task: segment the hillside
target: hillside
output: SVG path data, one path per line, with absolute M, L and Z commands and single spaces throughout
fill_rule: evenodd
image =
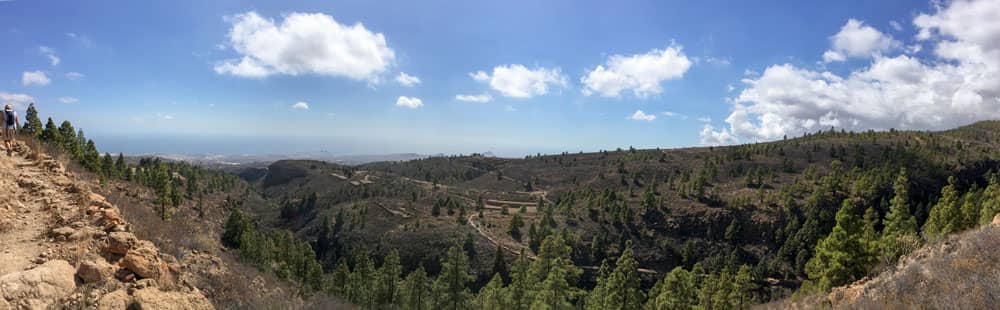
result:
M 213 305 L 192 282 L 191 263 L 160 251 L 154 243 L 136 238 L 130 231 L 130 225 L 122 219 L 120 210 L 100 195 L 93 193 L 88 184 L 76 180 L 60 163 L 19 144 L 14 157 L 0 157 L 0 193 L 3 203 L 0 207 L 0 262 L 0 309 L 86 308 L 119 309 L 134 307 L 145 309 L 214 309 Z
M 985 309 L 993 307 L 1000 301 L 1000 254 L 996 249 L 1000 246 L 1000 215 L 989 224 L 964 233 L 955 235 L 920 249 L 900 259 L 897 265 L 876 276 L 863 279 L 849 285 L 836 288 L 828 295 L 803 297 L 762 305 L 760 309 L 808 309 L 822 306 L 838 309 L 911 309 L 921 308 L 938 309 Z
M 348 166 L 315 161 L 293 160 L 275 162 L 266 169 L 240 174 L 275 207 L 251 213 L 262 226 L 289 230 L 312 244 L 326 271 L 335 268 L 342 259 L 352 264 L 357 252 L 374 254 L 377 262 L 398 250 L 404 272 L 422 266 L 432 275 L 438 273 L 449 245 L 465 243 L 475 278 L 473 292 L 492 277 L 498 244 L 508 263 L 523 250 L 528 258 L 535 257 L 547 236 L 561 235 L 571 250 L 567 255 L 584 273 L 571 284 L 588 289 L 600 283 L 598 268 L 606 258 L 611 268 L 630 244 L 644 288 L 650 288 L 674 268 L 704 268 L 708 274 L 732 277 L 740 266 L 749 266 L 754 285 L 747 295 L 758 302 L 781 299 L 810 279 L 805 266 L 813 258 L 816 245 L 837 225 L 834 215 L 846 200 L 858 206 L 855 216 L 860 220 L 870 208 L 875 234 L 884 229 L 898 174 L 905 170 L 907 211 L 919 229 L 928 221 L 950 176 L 959 195 L 968 191 L 970 203 L 988 198 L 982 193 L 1000 158 L 1000 122 L 982 122 L 942 132 L 899 131 L 854 133 L 830 130 L 774 142 L 722 147 L 707 147 L 661 150 L 622 150 L 529 156 L 520 160 L 479 156 L 454 156 Z M 874 270 L 879 264 L 873 259 L 865 269 Z M 949 232 L 974 223 L 949 226 Z M 514 234 L 511 222 L 523 221 Z M 976 219 L 983 207 L 975 207 Z

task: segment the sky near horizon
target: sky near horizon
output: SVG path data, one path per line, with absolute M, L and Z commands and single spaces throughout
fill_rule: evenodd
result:
M 324 151 L 341 154 L 494 152 L 502 155 L 586 151 L 633 146 L 641 148 L 719 145 L 772 140 L 825 128 L 941 130 L 1000 116 L 1000 0 L 924 1 L 384 1 L 76 1 L 0 0 L 0 101 L 22 108 L 34 101 L 45 118 L 68 119 L 95 139 L 102 150 L 134 153 L 268 153 Z

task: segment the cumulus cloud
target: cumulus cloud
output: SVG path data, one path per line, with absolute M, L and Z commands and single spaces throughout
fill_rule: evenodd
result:
M 705 124 L 700 134 L 700 143 L 703 145 L 708 145 L 713 146 L 734 144 L 738 143 L 738 139 L 734 136 L 726 129 L 716 131 L 713 126 L 709 124 Z
M 641 110 L 636 110 L 630 117 L 630 119 L 638 121 L 652 121 L 656 119 L 656 116 L 652 114 L 647 114 L 645 113 Z
M 870 57 L 884 53 L 899 46 L 899 42 L 870 26 L 866 25 L 861 21 L 850 19 L 843 25 L 839 32 L 830 37 L 831 50 L 826 51 L 823 55 L 824 62 L 833 62 L 844 61 L 848 58 L 863 58 Z
M 73 97 L 61 97 L 57 99 L 62 103 L 70 104 L 71 103 L 75 103 L 79 101 L 77 98 Z
M 230 47 L 239 55 L 240 59 L 226 59 L 213 66 L 216 73 L 249 78 L 263 78 L 274 74 L 295 75 L 310 74 L 345 77 L 356 80 L 377 81 L 379 76 L 391 66 L 395 58 L 394 51 L 388 47 L 384 35 L 366 29 L 363 24 L 345 25 L 338 22 L 328 15 L 320 13 L 293 13 L 286 15 L 280 23 L 263 17 L 253 11 L 225 18 L 232 25 L 228 35 Z
M 681 46 L 671 46 L 665 49 L 655 49 L 646 53 L 627 56 L 615 54 L 609 57 L 604 65 L 599 65 L 582 77 L 581 81 L 584 85 L 583 94 L 588 96 L 596 93 L 605 97 L 619 97 L 623 91 L 631 91 L 636 97 L 645 98 L 662 92 L 662 82 L 681 78 L 691 66 L 692 62 L 683 52 Z
M 474 80 L 480 82 L 484 82 L 489 80 L 490 79 L 489 75 L 485 72 L 481 70 L 478 71 L 473 73 L 469 73 L 469 76 Z
M 568 83 L 566 77 L 561 73 L 559 68 L 550 69 L 548 68 L 539 68 L 531 69 L 519 64 L 512 64 L 510 65 L 502 65 L 494 67 L 491 74 L 481 71 L 470 73 L 470 77 L 479 82 L 488 82 L 489 86 L 504 96 L 515 98 L 529 98 L 547 94 L 552 86 L 567 87 Z
M 399 96 L 396 102 L 396 106 L 409 108 L 411 109 L 415 109 L 423 106 L 422 100 L 418 98 L 409 97 L 403 96 Z
M 78 80 L 84 78 L 85 76 L 84 74 L 77 72 L 69 72 L 64 74 L 65 77 L 70 80 Z
M 44 72 L 40 71 L 27 71 L 22 73 L 22 85 L 26 86 L 36 85 L 41 86 L 47 85 L 52 81 Z
M 421 81 L 418 77 L 409 75 L 404 72 L 400 72 L 398 76 L 395 79 L 396 82 L 402 85 L 407 87 L 411 87 L 417 85 L 421 83 Z
M 297 102 L 292 105 L 291 106 L 292 109 L 303 110 L 308 110 L 309 108 L 309 106 L 307 102 L 306 102 L 301 101 Z
M 906 54 L 893 56 L 875 55 L 870 65 L 856 69 L 844 75 L 785 64 L 769 66 L 760 77 L 748 77 L 743 81 L 747 86 L 732 102 L 732 111 L 726 119 L 729 129 L 703 131 L 702 136 L 728 134 L 750 140 L 772 140 L 832 127 L 849 130 L 890 129 L 942 130 L 981 120 L 1000 118 L 1000 18 L 1000 1 L 996 0 L 951 1 L 932 13 L 920 14 L 912 21 L 918 30 L 917 39 L 932 47 L 934 53 L 925 60 Z
M 18 110 L 26 108 L 26 104 L 36 101 L 32 96 L 25 94 L 16 93 L 0 92 L 0 104 L 11 104 L 14 108 Z
M 49 47 L 43 46 L 39 46 L 39 50 L 41 54 L 49 59 L 52 66 L 56 66 L 57 65 L 61 62 L 60 58 L 56 55 L 55 50 Z
M 484 103 L 492 101 L 492 97 L 488 94 L 484 93 L 479 95 L 464 95 L 460 94 L 455 96 L 455 99 L 459 101 L 467 102 Z

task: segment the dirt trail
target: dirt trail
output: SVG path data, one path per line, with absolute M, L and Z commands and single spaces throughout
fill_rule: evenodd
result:
M 0 159 L 0 208 L 0 222 L 0 230 L 3 230 L 0 240 L 0 275 L 21 271 L 34 266 L 36 261 L 46 250 L 44 244 L 53 225 L 52 213 L 47 211 L 53 208 L 67 208 L 73 199 L 61 188 L 68 184 L 59 185 L 53 184 L 50 178 L 43 177 L 44 171 L 42 167 L 25 158 L 18 152 L 12 158 L 4 155 Z

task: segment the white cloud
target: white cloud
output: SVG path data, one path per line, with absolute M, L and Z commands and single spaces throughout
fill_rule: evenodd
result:
M 731 84 L 727 84 L 726 88 L 727 92 L 731 92 L 735 90 L 735 87 Z
M 15 109 L 20 110 L 26 108 L 26 104 L 33 102 L 35 100 L 32 96 L 25 94 L 2 92 L 0 92 L 0 104 L 11 104 Z
M 898 22 L 894 20 L 893 20 L 889 22 L 889 24 L 894 30 L 898 32 L 903 30 L 902 25 Z
M 407 97 L 405 96 L 399 96 L 396 102 L 396 106 L 404 107 L 412 109 L 415 109 L 423 106 L 422 100 L 418 98 Z
M 291 106 L 292 109 L 303 110 L 307 110 L 310 108 L 309 107 L 308 103 L 301 101 L 299 101 L 292 105 Z
M 156 116 L 157 118 L 165 120 L 173 120 L 174 118 L 174 116 L 170 114 L 165 114 L 158 112 L 157 111 Z M 139 122 L 141 122 L 141 120 L 143 119 L 139 118 Z
M 469 73 L 469 76 L 475 80 L 475 81 L 482 82 L 488 81 L 490 79 L 489 75 L 485 72 L 481 70 L 478 71 L 473 73 Z
M 656 116 L 652 114 L 647 114 L 645 113 L 641 110 L 636 110 L 629 118 L 633 120 L 640 121 L 652 121 L 656 119 Z
M 232 26 L 228 35 L 230 47 L 240 55 L 240 59 L 228 59 L 215 64 L 215 73 L 251 78 L 262 78 L 275 74 L 294 75 L 310 74 L 345 77 L 356 80 L 374 81 L 393 64 L 395 57 L 394 51 L 388 47 L 383 34 L 369 31 L 360 23 L 349 25 L 340 24 L 330 16 L 322 13 L 292 13 L 284 16 L 280 23 L 262 17 L 253 11 L 225 18 Z
M 699 117 L 697 120 L 701 122 L 708 123 L 710 123 L 712 120 L 712 118 L 707 116 L 702 116 L 704 117 Z
M 44 46 L 39 46 L 39 50 L 42 55 L 48 57 L 52 66 L 56 66 L 57 65 L 61 62 L 60 58 L 56 55 L 54 49 Z
M 708 145 L 713 146 L 734 144 L 738 143 L 738 139 L 732 135 L 729 131 L 724 128 L 718 131 L 715 130 L 713 126 L 709 124 L 705 124 L 700 134 L 700 143 L 703 145 Z
M 75 103 L 79 101 L 77 98 L 73 97 L 60 97 L 58 100 L 63 103 L 69 104 L 71 103 Z
M 470 73 L 470 77 L 479 82 L 489 82 L 490 87 L 506 97 L 519 98 L 529 98 L 547 94 L 551 86 L 567 87 L 568 83 L 566 77 L 562 75 L 559 68 L 550 69 L 546 68 L 539 68 L 531 69 L 519 64 L 513 64 L 509 65 L 501 65 L 493 68 L 492 74 L 488 74 L 483 71 L 478 71 L 474 73 Z
M 832 127 L 850 130 L 889 129 L 941 130 L 983 120 L 1000 118 L 1000 21 L 1000 3 L 996 0 L 951 1 L 932 13 L 918 15 L 912 23 L 918 28 L 917 39 L 924 41 L 934 52 L 930 59 L 920 59 L 909 55 L 887 56 L 875 55 L 870 65 L 855 70 L 843 76 L 794 66 L 789 64 L 771 66 L 759 77 L 745 80 L 747 86 L 733 102 L 732 111 L 726 120 L 730 128 L 719 131 L 712 129 L 711 134 L 729 134 L 749 140 L 773 140 Z
M 619 97 L 622 91 L 631 91 L 636 97 L 643 98 L 661 93 L 662 89 L 661 82 L 681 78 L 693 63 L 683 52 L 681 46 L 671 46 L 665 49 L 655 49 L 647 53 L 628 56 L 618 55 L 613 55 L 608 58 L 605 65 L 599 65 L 594 69 L 588 72 L 581 80 L 584 85 L 583 94 L 589 95 L 596 93 L 605 97 Z
M 77 72 L 69 72 L 64 74 L 65 77 L 70 80 L 78 80 L 84 78 L 85 76 L 84 74 Z
M 402 85 L 407 87 L 411 87 L 417 85 L 421 83 L 421 81 L 418 77 L 409 75 L 404 72 L 400 72 L 398 76 L 395 79 L 396 82 Z
M 455 96 L 455 99 L 459 101 L 467 102 L 484 103 L 492 101 L 492 97 L 488 94 L 484 93 L 479 95 L 464 95 L 460 94 Z
M 676 117 L 682 120 L 684 120 L 688 119 L 688 116 L 684 114 L 674 112 L 670 111 L 665 111 L 660 113 L 663 115 L 669 117 Z
M 504 108 L 505 111 L 508 112 L 514 112 L 518 110 L 511 105 L 506 105 Z
M 49 77 L 45 73 L 41 71 L 27 71 L 22 73 L 22 84 L 25 86 L 37 85 L 41 86 L 48 85 L 51 81 Z
M 827 63 L 834 62 L 839 62 L 846 61 L 846 56 L 842 53 L 830 50 L 828 50 L 821 56 L 823 57 L 823 61 Z
M 727 58 L 707 57 L 706 59 L 705 57 L 705 62 L 712 65 L 721 66 L 727 66 L 731 64 L 731 61 Z
M 85 47 L 94 47 L 95 45 L 94 41 L 85 35 L 76 33 L 69 32 L 71 33 L 66 33 L 66 36 L 77 42 Z
M 866 25 L 861 21 L 850 19 L 842 27 L 838 33 L 830 37 L 832 48 L 823 54 L 824 62 L 844 61 L 848 58 L 866 58 L 881 54 L 899 46 L 899 42 L 870 26 Z

